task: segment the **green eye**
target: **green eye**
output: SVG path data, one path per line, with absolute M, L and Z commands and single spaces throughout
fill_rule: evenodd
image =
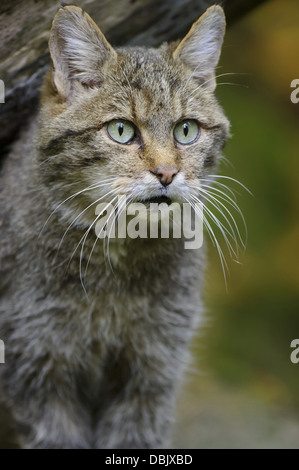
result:
M 177 124 L 174 129 L 174 137 L 177 142 L 181 144 L 186 145 L 194 143 L 198 138 L 200 134 L 200 129 L 199 125 L 196 120 L 184 120 Z
M 110 121 L 107 125 L 107 131 L 110 138 L 115 141 L 122 144 L 126 144 L 128 143 L 134 138 L 135 134 L 135 129 L 132 123 L 128 121 L 119 119 L 120 120 L 114 120 Z

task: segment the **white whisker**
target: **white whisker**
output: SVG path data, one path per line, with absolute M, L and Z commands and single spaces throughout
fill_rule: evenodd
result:
M 223 76 L 232 75 L 244 75 L 241 73 L 225 73 L 217 75 L 216 76 L 209 79 L 202 83 L 194 90 L 193 91 L 189 96 L 193 96 L 192 95 L 206 84 L 214 80 Z
M 219 83 L 218 81 L 217 86 L 217 87 L 221 85 L 230 85 L 237 86 L 245 88 L 247 88 L 248 90 L 249 86 L 243 84 L 230 82 L 221 82 Z
M 38 236 L 39 237 L 45 228 L 51 218 L 62 205 L 80 195 L 88 191 L 90 191 L 97 188 L 110 183 L 111 182 L 117 178 L 113 177 L 109 179 L 99 182 L 93 184 L 87 187 L 76 193 L 71 195 L 64 200 L 56 206 L 54 210 L 51 213 L 44 224 Z M 75 184 L 77 183 L 71 183 L 70 185 L 65 186 L 69 186 Z
M 235 225 L 238 232 L 239 237 L 244 248 L 245 248 L 247 241 L 247 226 L 242 212 L 239 207 L 234 200 L 222 191 L 216 188 L 203 184 L 199 186 L 191 186 L 201 192 L 213 196 L 214 200 L 224 208 L 232 219 Z M 235 209 L 242 219 L 245 231 L 245 240 L 246 238 L 245 244 L 243 241 L 232 215 L 225 205 L 218 200 L 220 199 L 226 202 Z M 206 188 L 208 189 L 201 189 Z M 219 195 L 222 194 L 222 196 Z
M 213 187 L 215 189 L 214 187 L 217 186 L 224 188 L 231 194 L 233 199 L 236 201 L 236 196 L 234 191 L 226 185 L 218 181 L 212 180 L 214 179 L 200 178 L 200 182 L 205 182 L 209 184 L 209 188 L 213 183 Z
M 237 248 L 237 243 L 236 238 L 231 225 L 226 217 L 225 217 L 228 224 L 232 231 L 233 232 L 229 232 L 229 231 L 210 209 L 205 205 L 204 204 L 204 209 L 214 222 L 221 232 L 226 243 L 230 256 L 232 256 L 232 252 L 235 257 L 237 257 L 237 254 L 233 248 L 226 234 L 227 234 L 232 238 L 236 245 L 236 250 Z M 199 202 L 198 198 L 194 197 L 196 196 L 191 196 L 194 201 Z M 217 207 L 210 200 L 209 202 L 217 209 Z M 223 215 L 221 211 L 219 212 Z
M 239 181 L 231 177 L 223 175 L 211 175 L 212 178 L 221 178 L 230 180 L 238 184 L 239 185 L 244 189 L 252 196 L 254 197 L 253 193 L 243 184 Z
M 112 190 L 102 196 L 96 200 L 94 201 L 89 205 L 82 211 L 80 213 L 72 222 L 68 227 L 64 233 L 62 237 L 58 247 L 57 252 L 59 252 L 61 246 L 64 240 L 66 235 L 70 229 L 81 216 L 91 207 L 98 202 L 105 198 L 111 194 L 115 193 L 114 189 L 112 189 Z
M 200 200 L 195 199 L 191 198 L 195 201 L 200 204 L 203 209 L 203 211 L 202 212 L 198 212 L 195 204 L 191 201 L 186 198 L 184 198 L 191 206 L 195 212 L 203 221 L 203 223 L 208 232 L 210 236 L 210 238 L 213 244 L 217 249 L 217 250 L 222 268 L 224 279 L 226 289 L 227 291 L 227 283 L 226 272 L 228 272 L 228 268 L 226 260 L 222 250 L 220 246 L 216 236 L 212 228 L 204 214 L 205 206 Z
M 241 242 L 244 248 L 246 248 L 247 240 L 247 227 L 245 219 L 243 214 L 241 210 L 235 201 L 234 201 L 227 195 L 223 192 L 217 189 L 218 188 L 213 188 L 213 192 L 208 186 L 209 190 L 209 191 L 206 192 L 211 195 L 217 196 L 218 199 L 215 198 L 218 203 L 226 210 L 234 222 L 235 225 Z M 244 243 L 241 236 L 240 236 L 238 228 L 231 213 L 228 210 L 225 205 L 220 202 L 219 199 L 220 199 L 226 202 L 234 208 L 240 216 L 242 220 L 245 231 L 245 241 Z M 225 196 L 225 197 L 219 195 L 218 193 L 219 192 Z M 207 185 L 201 185 L 205 187 Z M 216 195 L 214 190 L 215 191 L 217 191 Z
M 217 247 L 225 279 L 226 269 L 228 273 L 227 265 L 222 250 L 220 251 L 220 247 L 217 239 L 207 218 L 209 217 L 220 231 L 226 244 L 230 256 L 237 258 L 239 254 L 239 242 L 245 250 L 247 239 L 247 228 L 244 216 L 237 203 L 235 192 L 225 184 L 217 180 L 222 178 L 229 181 L 236 183 L 244 189 L 250 194 L 253 194 L 244 185 L 234 178 L 222 175 L 208 175 L 204 178 L 199 177 L 198 184 L 189 185 L 190 190 L 196 190 L 196 195 L 190 192 L 190 199 L 193 201 L 192 208 L 195 202 L 201 203 L 203 208 L 204 225 L 209 233 L 212 243 Z M 227 206 L 231 206 L 233 210 L 235 210 L 242 220 L 245 232 L 244 241 L 235 218 Z M 223 221 L 219 220 L 214 212 L 197 198 L 202 197 L 220 214 Z
M 82 245 L 80 253 L 80 257 L 79 268 L 80 278 L 81 284 L 85 293 L 88 299 L 88 296 L 84 285 L 82 273 L 82 264 L 83 252 L 86 240 L 90 232 L 90 231 L 94 225 L 98 220 L 102 214 L 110 204 L 114 204 L 112 203 L 117 199 L 116 195 L 105 207 L 97 216 L 87 230 L 77 245 L 71 257 L 70 262 L 73 257 L 80 243 L 82 243 Z

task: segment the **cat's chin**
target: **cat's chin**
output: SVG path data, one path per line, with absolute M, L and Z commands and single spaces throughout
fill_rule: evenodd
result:
M 150 204 L 159 204 L 166 203 L 167 205 L 171 205 L 173 202 L 169 197 L 165 196 L 157 196 L 159 197 L 154 197 L 142 200 L 141 202 L 145 204 L 148 209 L 150 206 Z
M 181 205 L 178 201 L 174 201 L 174 200 L 166 196 L 157 196 L 155 197 L 150 197 L 141 199 L 137 202 L 142 204 L 144 211 L 138 209 L 138 216 L 141 221 L 147 221 L 148 224 L 151 221 L 150 216 L 153 214 L 157 214 L 158 218 L 157 220 L 161 221 L 165 219 L 169 219 L 171 213 L 171 217 L 180 214 L 181 210 Z

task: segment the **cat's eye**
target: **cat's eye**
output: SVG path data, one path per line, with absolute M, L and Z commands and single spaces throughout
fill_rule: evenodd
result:
M 128 144 L 134 138 L 135 134 L 135 128 L 133 124 L 127 120 L 117 119 L 118 120 L 113 120 L 108 123 L 107 126 L 107 132 L 110 138 L 115 141 L 122 144 Z
M 177 142 L 181 144 L 186 145 L 194 143 L 199 137 L 200 133 L 200 128 L 198 122 L 195 120 L 191 119 L 189 120 L 184 120 L 180 122 L 175 126 L 174 131 L 174 137 Z

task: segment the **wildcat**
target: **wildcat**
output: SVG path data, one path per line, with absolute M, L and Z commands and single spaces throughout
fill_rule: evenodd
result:
M 5 162 L 1 178 L 1 267 L 0 337 L 5 343 L 5 364 L 0 364 L 1 392 L 13 415 L 18 431 L 20 445 L 25 448 L 155 448 L 164 446 L 173 412 L 176 392 L 186 363 L 188 346 L 202 311 L 200 297 L 205 261 L 204 250 L 185 250 L 182 239 L 132 239 L 116 240 L 110 244 L 110 267 L 103 243 L 97 243 L 94 230 L 95 208 L 98 201 L 115 201 L 116 196 L 125 195 L 135 201 L 146 202 L 161 200 L 194 203 L 209 175 L 214 173 L 229 131 L 229 123 L 215 97 L 215 69 L 219 59 L 225 28 L 225 18 L 221 6 L 212 6 L 202 15 L 182 41 L 150 49 L 139 47 L 113 48 L 87 13 L 75 6 L 67 5 L 59 9 L 54 19 L 49 42 L 52 65 L 42 87 L 40 112 L 16 144 Z

